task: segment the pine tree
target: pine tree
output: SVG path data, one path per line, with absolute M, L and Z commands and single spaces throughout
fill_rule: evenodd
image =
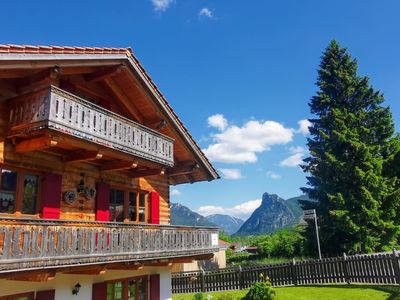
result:
M 319 89 L 309 104 L 311 112 L 316 118 L 311 119 L 310 136 L 308 143 L 310 156 L 304 160 L 303 170 L 308 173 L 307 181 L 308 186 L 301 189 L 316 201 L 315 206 L 319 220 L 322 251 L 326 254 L 356 253 L 386 250 L 397 245 L 400 226 L 399 218 L 400 196 L 399 181 L 395 174 L 390 174 L 388 165 L 394 161 L 399 144 L 394 135 L 394 126 L 390 110 L 382 105 L 384 100 L 383 95 L 371 87 L 367 77 L 357 76 L 357 61 L 350 56 L 347 49 L 341 48 L 334 39 L 323 54 L 318 75 L 317 85 Z

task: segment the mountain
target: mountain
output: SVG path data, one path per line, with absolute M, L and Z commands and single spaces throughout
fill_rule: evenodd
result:
M 299 202 L 299 200 L 311 201 L 307 195 L 302 195 L 296 197 L 290 198 L 285 201 L 286 206 L 292 211 L 295 216 L 297 223 L 300 222 L 300 221 L 302 217 L 303 211 Z
M 215 224 L 219 227 L 226 233 L 230 235 L 236 233 L 243 224 L 245 222 L 241 219 L 237 218 L 227 215 L 217 214 L 213 214 L 215 215 L 210 215 L 206 217 L 207 220 Z
M 247 235 L 258 234 L 271 233 L 278 229 L 292 226 L 297 224 L 296 216 L 294 212 L 288 207 L 285 200 L 274 194 L 263 193 L 262 202 L 260 206 L 254 211 L 248 220 L 244 223 L 236 234 L 239 235 Z M 289 203 L 293 204 L 294 200 Z
M 171 225 L 177 225 L 196 226 L 200 226 L 217 227 L 217 225 L 211 222 L 201 215 L 178 203 L 171 203 Z

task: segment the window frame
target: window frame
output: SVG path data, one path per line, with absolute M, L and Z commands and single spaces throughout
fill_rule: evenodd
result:
M 111 283 L 122 282 L 122 300 L 128 300 L 129 285 L 129 281 L 134 280 L 141 278 L 146 282 L 146 291 L 145 300 L 149 299 L 150 291 L 150 281 L 148 273 L 143 275 L 140 275 L 132 277 L 124 278 L 109 280 L 105 281 L 106 287 L 106 294 L 107 292 L 107 285 Z M 137 293 L 136 291 L 135 298 L 136 299 L 137 297 Z M 107 298 L 107 293 L 106 296 Z
M 5 212 L 0 212 L 0 215 L 5 216 L 12 216 L 32 218 L 39 218 L 42 210 L 43 185 L 44 173 L 33 170 L 11 166 L 5 165 L 1 165 L 0 168 L 0 175 L 3 170 L 8 170 L 17 173 L 17 177 L 15 195 L 15 204 L 14 211 L 9 213 Z M 38 183 L 36 197 L 35 210 L 35 214 L 28 214 L 22 212 L 24 191 L 24 185 L 25 175 L 31 175 L 38 176 Z M 2 176 L 0 176 L 0 192 L 2 192 L 1 185 Z
M 146 224 L 150 224 L 150 191 L 145 190 L 141 189 L 131 189 L 115 185 L 110 185 L 110 196 L 112 190 L 119 190 L 124 192 L 124 216 L 123 223 Z M 130 193 L 136 193 L 136 220 L 134 221 L 130 220 L 129 210 L 130 204 Z M 139 210 L 140 194 L 144 194 L 145 198 L 145 220 L 142 222 L 139 221 Z M 110 219 L 110 222 L 115 222 L 115 221 Z M 110 200 L 110 207 L 111 205 L 111 198 Z

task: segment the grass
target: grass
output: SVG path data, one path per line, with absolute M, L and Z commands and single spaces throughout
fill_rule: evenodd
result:
M 363 285 L 315 285 L 313 286 L 286 287 L 276 288 L 276 295 L 275 300 L 356 300 L 400 300 L 400 287 L 396 286 L 385 286 Z M 215 292 L 205 293 L 205 295 L 212 295 L 212 299 L 217 300 L 242 299 L 246 294 L 248 290 L 243 290 L 241 291 L 237 291 Z M 177 294 L 172 297 L 173 300 L 193 300 L 195 294 Z

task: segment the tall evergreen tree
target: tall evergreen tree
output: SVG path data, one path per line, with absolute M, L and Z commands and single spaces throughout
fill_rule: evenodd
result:
M 391 169 L 387 165 L 394 162 L 399 144 L 394 135 L 394 127 L 390 109 L 382 106 L 384 99 L 382 94 L 371 87 L 367 77 L 357 76 L 357 61 L 352 58 L 346 49 L 342 48 L 334 39 L 323 53 L 318 75 L 317 85 L 319 89 L 309 104 L 311 111 L 315 118 L 311 119 L 310 136 L 308 143 L 310 154 L 304 161 L 303 170 L 308 173 L 308 186 L 301 189 L 316 201 L 315 206 L 319 220 L 322 251 L 326 254 L 355 253 L 386 250 L 397 245 L 400 226 L 400 195 L 399 182 L 394 173 L 385 170 Z

